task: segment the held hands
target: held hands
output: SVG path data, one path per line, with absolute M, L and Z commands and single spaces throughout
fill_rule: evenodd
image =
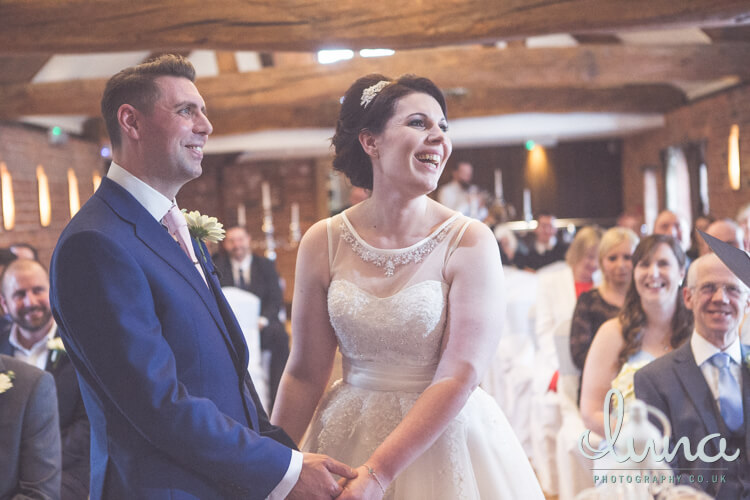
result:
M 298 481 L 287 497 L 288 500 L 314 500 L 323 499 L 328 500 L 338 497 L 342 491 L 341 485 L 337 483 L 332 474 L 337 474 L 345 480 L 353 480 L 357 477 L 358 472 L 344 464 L 324 455 L 308 453 L 304 453 L 302 469 Z M 364 474 L 367 475 L 366 468 Z
M 380 483 L 376 473 L 370 475 L 370 468 L 365 464 L 356 469 L 357 477 L 346 481 L 342 478 L 339 483 L 344 485 L 344 490 L 338 498 L 338 500 L 382 500 L 384 493 L 384 489 L 388 485 Z

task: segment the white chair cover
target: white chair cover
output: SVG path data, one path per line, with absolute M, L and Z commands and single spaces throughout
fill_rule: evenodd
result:
M 260 313 L 260 299 L 253 294 L 239 288 L 230 286 L 221 288 L 240 325 L 248 347 L 249 355 L 248 369 L 259 397 L 266 411 L 269 407 L 268 372 L 263 369 L 258 324 Z
M 580 381 L 580 371 L 573 362 L 570 350 L 570 334 L 571 320 L 560 323 L 554 332 L 554 337 L 559 366 L 559 376 L 557 386 L 557 394 L 562 422 L 556 438 L 556 457 L 559 482 L 558 487 L 558 500 L 573 500 L 578 493 L 586 489 L 594 486 L 592 474 L 592 461 L 584 457 L 580 452 L 578 446 L 579 439 L 585 428 L 577 403 L 577 398 Z
M 531 416 L 531 389 L 534 370 L 534 326 L 533 307 L 536 297 L 536 274 L 504 266 L 506 295 L 506 316 L 500 340 L 494 358 L 481 384 L 484 390 L 494 397 L 514 430 L 526 453 L 530 457 L 532 452 L 531 435 L 532 429 L 529 423 Z

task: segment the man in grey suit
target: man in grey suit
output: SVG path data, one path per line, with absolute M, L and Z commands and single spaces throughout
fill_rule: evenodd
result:
M 700 451 L 699 442 L 711 434 L 719 434 L 706 442 L 704 458 L 719 457 L 715 463 L 698 457 L 690 460 L 681 447 L 670 464 L 681 483 L 700 488 L 718 499 L 750 499 L 750 464 L 747 459 L 750 446 L 750 372 L 747 365 L 750 358 L 750 346 L 741 345 L 738 334 L 740 320 L 750 306 L 750 292 L 747 286 L 735 276 L 714 253 L 698 258 L 689 269 L 687 286 L 684 291 L 684 301 L 695 316 L 695 329 L 691 339 L 675 351 L 659 358 L 636 373 L 634 381 L 636 397 L 665 412 L 672 426 L 670 451 L 681 437 L 688 437 L 690 444 L 690 452 Z M 721 449 L 721 439 L 726 441 L 726 452 Z
M 9 264 L 0 276 L 0 301 L 14 323 L 9 333 L 0 332 L 0 354 L 5 354 L 26 362 L 52 374 L 56 383 L 62 452 L 62 467 L 61 500 L 78 500 L 87 498 L 89 490 L 89 456 L 90 440 L 89 423 L 74 368 L 62 346 L 49 304 L 49 277 L 43 266 L 35 260 L 17 259 Z
M 0 354 L 0 499 L 28 498 L 33 499 L 59 499 L 61 475 L 61 451 L 55 383 L 51 375 L 22 361 Z

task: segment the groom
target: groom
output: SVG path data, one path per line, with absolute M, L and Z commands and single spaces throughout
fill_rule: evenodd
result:
M 66 348 L 75 367 L 91 425 L 91 499 L 152 499 L 289 498 L 312 499 L 335 497 L 342 491 L 331 473 L 352 477 L 357 473 L 326 456 L 293 452 L 294 443 L 282 430 L 270 425 L 247 372 L 248 352 L 239 327 L 222 293 L 205 246 L 185 236 L 186 229 L 173 226 L 182 219 L 173 200 L 181 187 L 201 174 L 202 151 L 212 130 L 202 98 L 194 84 L 194 68 L 184 58 L 169 55 L 122 71 L 108 81 L 102 101 L 102 110 L 113 147 L 113 162 L 99 189 L 62 232 L 51 263 L 51 305 Z

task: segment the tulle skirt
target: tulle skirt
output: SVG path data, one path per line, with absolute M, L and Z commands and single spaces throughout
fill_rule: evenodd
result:
M 388 500 L 531 500 L 544 498 L 535 475 L 523 450 L 504 415 L 494 400 L 481 389 L 477 389 L 470 396 L 465 406 L 431 447 L 398 475 L 388 488 L 384 497 Z M 400 422 L 413 405 L 420 393 L 389 390 L 375 390 L 355 386 L 340 380 L 334 384 L 321 401 L 308 431 L 302 450 L 326 454 L 355 468 L 365 462 L 376 448 Z

